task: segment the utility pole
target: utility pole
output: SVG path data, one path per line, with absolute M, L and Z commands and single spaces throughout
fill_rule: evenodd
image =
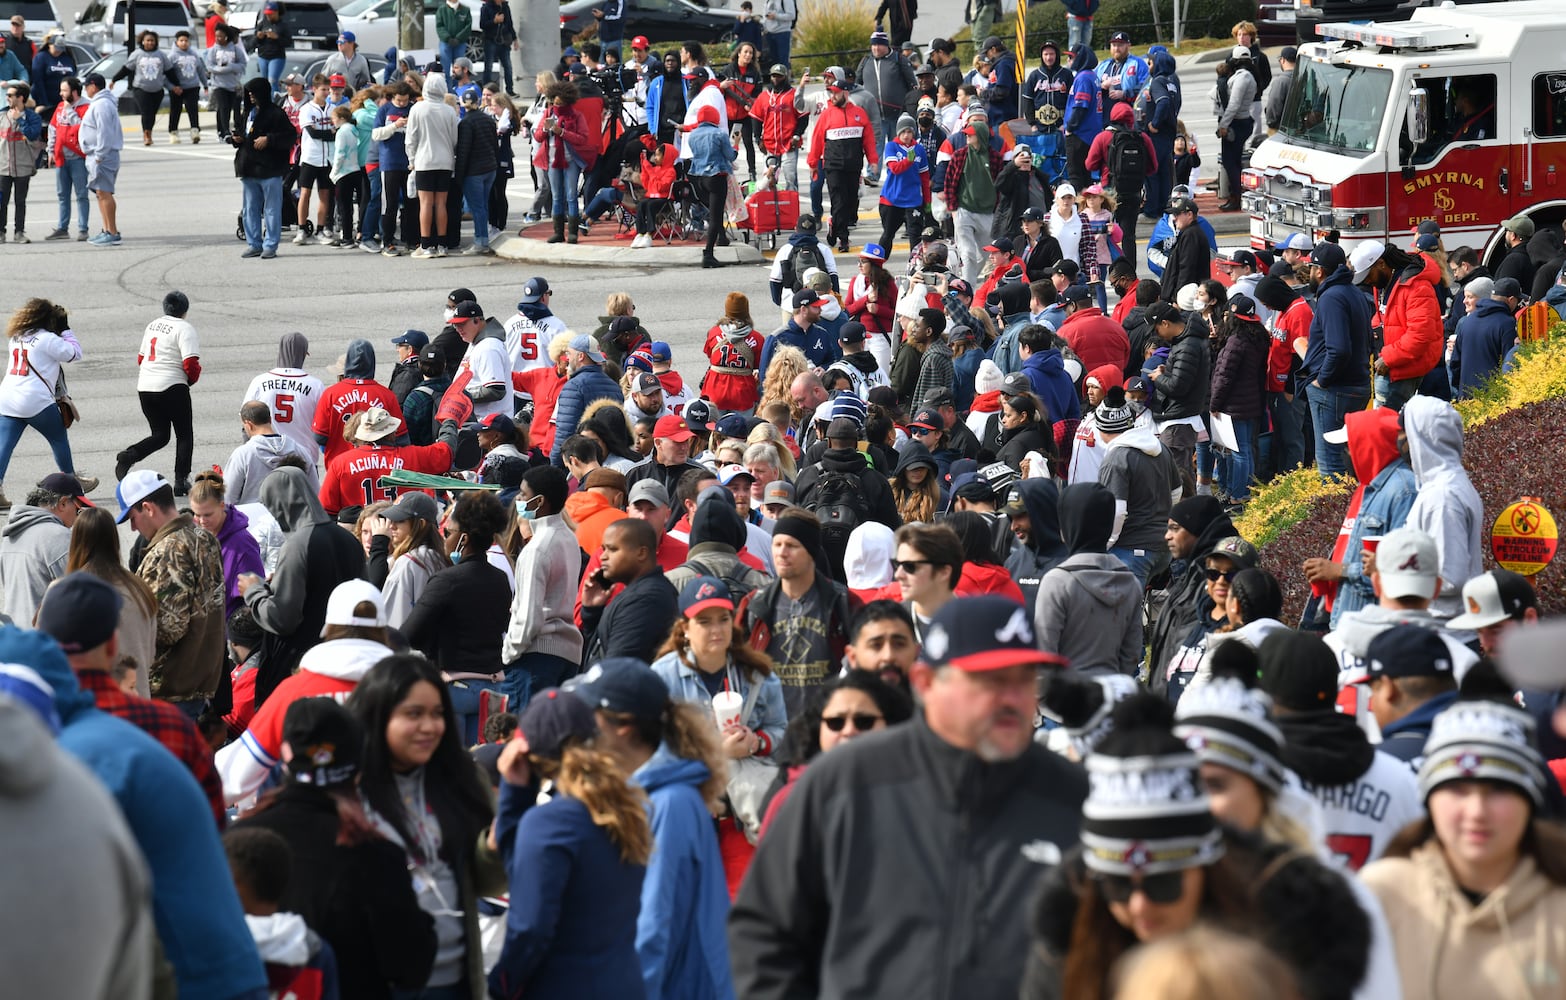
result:
M 423 14 L 423 5 L 421 0 L 398 0 L 397 8 L 399 51 L 421 49 L 425 47 Z

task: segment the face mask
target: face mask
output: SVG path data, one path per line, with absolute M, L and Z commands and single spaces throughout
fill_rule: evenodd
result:
M 450 553 L 449 556 L 453 565 L 460 564 L 463 558 L 463 552 L 459 550 Z
M 444 311 L 444 320 L 449 323 L 455 316 L 455 307 L 447 307 Z
M 529 508 L 528 504 L 532 501 L 526 500 L 518 499 L 515 505 L 519 519 L 531 521 L 536 519 L 538 515 L 538 510 Z

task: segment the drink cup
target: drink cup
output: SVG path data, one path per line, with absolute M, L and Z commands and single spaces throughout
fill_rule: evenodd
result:
M 1363 551 L 1370 553 L 1376 552 L 1383 536 L 1366 536 L 1362 537 L 1362 543 Z
M 720 732 L 739 724 L 744 700 L 739 694 L 731 691 L 723 691 L 713 696 L 712 701 L 715 719 Z

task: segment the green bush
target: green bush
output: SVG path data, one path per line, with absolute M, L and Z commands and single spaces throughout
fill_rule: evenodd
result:
M 812 0 L 801 4 L 791 51 L 791 69 L 796 80 L 807 68 L 814 76 L 830 65 L 845 65 L 852 69 L 868 50 L 869 35 L 873 29 L 876 4 L 870 0 Z
M 1172 0 L 1104 0 L 1094 18 L 1094 46 L 1096 51 L 1107 52 L 1109 36 L 1123 29 L 1131 36 L 1133 46 L 1172 41 Z M 1228 37 L 1232 26 L 1243 20 L 1256 20 L 1255 0 L 1186 0 L 1182 5 L 1184 17 L 1183 37 Z M 1052 39 L 1064 47 L 1067 39 L 1065 6 L 1051 2 L 1030 2 L 1028 13 L 1028 55 L 1033 58 L 1042 42 Z M 1012 48 L 1015 44 L 1015 19 L 997 23 L 994 30 Z M 1155 4 L 1157 9 L 1156 27 L 1154 15 Z

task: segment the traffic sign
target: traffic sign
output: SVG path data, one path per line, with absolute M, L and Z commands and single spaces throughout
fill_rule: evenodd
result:
M 1527 576 L 1536 575 L 1548 565 L 1556 553 L 1558 545 L 1558 530 L 1554 518 L 1537 497 L 1524 497 L 1501 511 L 1492 528 L 1492 553 L 1501 568 Z

